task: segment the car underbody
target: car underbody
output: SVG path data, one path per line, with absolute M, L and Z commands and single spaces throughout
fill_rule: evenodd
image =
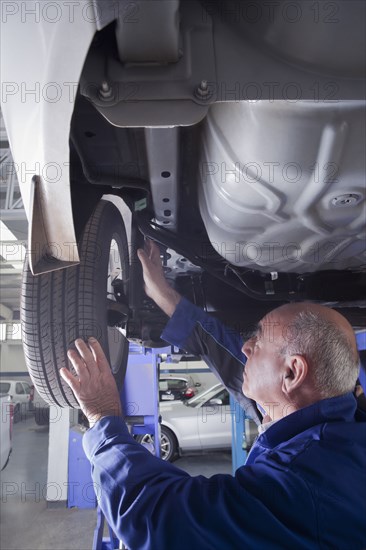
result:
M 365 327 L 365 123 L 364 34 L 365 6 L 359 2 L 273 2 L 197 1 L 109 2 L 93 0 L 94 21 L 79 20 L 77 25 L 62 20 L 52 32 L 49 58 L 62 59 L 59 82 L 67 83 L 69 66 L 78 77 L 68 102 L 41 102 L 37 109 L 43 123 L 40 144 L 18 146 L 19 129 L 10 120 L 17 107 L 19 118 L 25 106 L 10 100 L 4 114 L 16 159 L 55 161 L 65 168 L 57 185 L 41 170 L 24 183 L 22 193 L 30 223 L 29 253 L 26 271 L 27 307 L 40 308 L 41 287 L 66 293 L 71 279 L 79 281 L 84 269 L 81 249 L 87 256 L 86 231 L 89 241 L 96 238 L 95 225 L 116 216 L 111 207 L 100 205 L 108 195 L 128 207 L 132 221 L 126 225 L 128 249 L 124 276 L 111 270 L 105 321 L 98 317 L 102 305 L 94 306 L 92 321 L 122 330 L 128 339 L 149 346 L 161 346 L 160 334 L 166 318 L 144 294 L 141 267 L 135 253 L 147 237 L 159 242 L 166 275 L 178 291 L 198 305 L 213 313 L 245 336 L 265 313 L 283 303 L 307 300 L 329 305 L 341 311 L 356 328 Z M 78 316 L 64 303 L 54 306 L 55 317 L 63 310 L 63 325 L 71 323 L 75 327 L 64 336 L 65 346 L 78 333 L 83 334 Z M 116 228 L 109 227 L 107 247 L 116 242 L 121 253 L 125 240 L 118 241 Z M 51 352 L 58 369 L 65 362 L 65 351 Z M 43 396 L 53 403 L 53 391 L 43 386 Z M 56 274 L 80 268 L 76 275 Z M 73 296 L 86 295 L 80 288 Z M 42 337 L 36 333 L 32 345 Z M 76 252 L 69 256 L 74 243 Z
M 97 193 L 112 192 L 123 198 L 133 213 L 133 222 L 143 235 L 161 243 L 167 275 L 181 292 L 200 305 L 218 314 L 227 322 L 249 326 L 268 310 L 285 302 L 307 300 L 324 303 L 343 309 L 355 325 L 363 325 L 362 298 L 365 283 L 364 260 L 365 179 L 363 102 L 359 97 L 357 67 L 351 77 L 348 64 L 334 70 L 348 76 L 353 92 L 343 90 L 346 99 L 340 99 L 339 77 L 329 78 L 329 60 L 324 53 L 323 67 L 319 67 L 319 59 L 314 56 L 312 76 L 302 74 L 299 82 L 274 82 L 261 87 L 255 82 L 235 80 L 236 67 L 231 60 L 233 52 L 248 46 L 237 28 L 231 45 L 223 40 L 232 20 L 223 16 L 221 4 L 217 4 L 204 19 L 206 26 L 199 32 L 209 34 L 222 57 L 227 59 L 226 80 L 210 79 L 212 48 L 205 52 L 205 69 L 196 88 L 182 69 L 181 59 L 173 63 L 134 59 L 132 50 L 128 50 L 132 60 L 121 63 L 120 29 L 112 24 L 99 33 L 90 48 L 81 78 L 71 129 L 71 148 L 75 150 L 75 174 L 72 184 L 77 195 L 79 186 L 87 185 Z M 193 45 L 199 6 L 189 1 L 189 7 L 181 5 L 184 41 Z M 309 81 L 316 76 L 324 97 L 315 97 Z M 129 337 L 137 337 L 142 326 L 130 323 Z M 137 316 L 144 319 L 144 334 L 149 331 L 148 311 Z M 183 86 L 174 81 L 175 73 L 187 76 Z M 152 101 L 151 96 L 163 92 L 166 102 Z M 287 99 L 274 97 L 280 88 L 287 90 Z M 203 61 L 192 57 L 192 72 Z M 222 70 L 216 57 L 216 73 Z M 321 68 L 326 79 L 320 84 Z M 267 70 L 274 69 L 267 58 Z M 131 243 L 133 251 L 141 241 Z M 188 101 L 187 84 L 191 87 Z

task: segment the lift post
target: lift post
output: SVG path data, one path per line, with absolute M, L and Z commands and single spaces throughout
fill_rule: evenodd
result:
M 121 402 L 126 422 L 132 435 L 149 434 L 153 436 L 154 442 L 154 454 L 160 457 L 159 398 L 158 378 L 159 374 L 160 354 L 165 353 L 171 353 L 171 348 L 155 349 L 150 349 L 130 344 L 128 362 L 125 379 L 121 393 Z M 97 515 L 97 523 L 94 534 L 93 545 L 93 550 L 113 550 L 124 547 L 108 525 L 109 538 L 103 538 L 105 519 L 101 510 L 98 506 Z

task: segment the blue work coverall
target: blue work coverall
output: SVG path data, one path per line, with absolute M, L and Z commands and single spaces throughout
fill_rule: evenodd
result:
M 99 490 L 99 503 L 111 527 L 130 550 L 187 550 L 276 549 L 280 550 L 325 549 L 360 550 L 366 548 L 366 415 L 357 409 L 355 397 L 351 393 L 325 400 L 295 412 L 276 422 L 260 435 L 251 450 L 246 465 L 239 468 L 234 476 L 221 474 L 208 478 L 201 476 L 193 477 L 171 464 L 158 459 L 131 437 L 123 420 L 115 417 L 104 417 L 84 435 L 84 448 L 91 463 L 93 480 Z M 249 412 L 255 413 L 252 405 L 241 393 L 244 358 L 241 352 L 242 343 L 238 335 L 229 331 L 206 313 L 183 298 L 163 333 L 164 339 L 205 359 L 219 376 L 227 388 Z

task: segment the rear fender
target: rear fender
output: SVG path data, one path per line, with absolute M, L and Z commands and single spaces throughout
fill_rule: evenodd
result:
M 7 3 L 7 11 L 3 15 L 1 57 L 3 85 L 3 97 L 2 110 L 12 152 L 25 210 L 29 223 L 29 257 L 32 273 L 37 274 L 78 263 L 79 259 L 77 252 L 70 189 L 69 160 L 69 141 L 70 125 L 80 76 L 89 47 L 97 28 L 96 19 L 86 15 L 90 1 L 82 0 L 72 5 L 66 2 L 52 2 L 53 12 L 49 4 L 35 1 Z M 46 261 L 47 256 L 53 258 L 52 262 Z

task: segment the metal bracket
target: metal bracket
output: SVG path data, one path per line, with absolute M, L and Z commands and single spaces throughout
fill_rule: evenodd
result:
M 209 106 L 215 99 L 213 94 L 196 94 L 203 82 L 216 82 L 216 74 L 212 22 L 210 16 L 203 20 L 200 3 L 191 1 L 181 3 L 180 10 L 181 21 L 180 30 L 180 58 L 175 62 L 171 62 L 171 53 L 167 53 L 166 63 L 123 63 L 110 55 L 106 55 L 97 47 L 91 50 L 86 62 L 82 76 L 80 89 L 81 93 L 91 101 L 99 112 L 112 124 L 119 127 L 152 127 L 185 126 L 196 124 L 206 116 Z M 105 89 L 107 83 L 111 91 L 106 99 L 101 95 L 102 83 Z M 169 27 L 165 32 L 171 34 Z
M 173 128 L 162 129 L 158 128 L 145 128 L 145 134 L 147 155 L 152 196 L 156 221 L 160 225 L 162 225 L 174 231 L 177 227 L 177 208 L 178 204 L 179 172 L 178 162 L 179 156 L 179 128 Z
M 120 60 L 125 63 L 168 63 L 177 62 L 179 57 L 179 0 L 135 0 L 123 14 L 119 14 L 117 19 L 116 32 L 119 56 Z

